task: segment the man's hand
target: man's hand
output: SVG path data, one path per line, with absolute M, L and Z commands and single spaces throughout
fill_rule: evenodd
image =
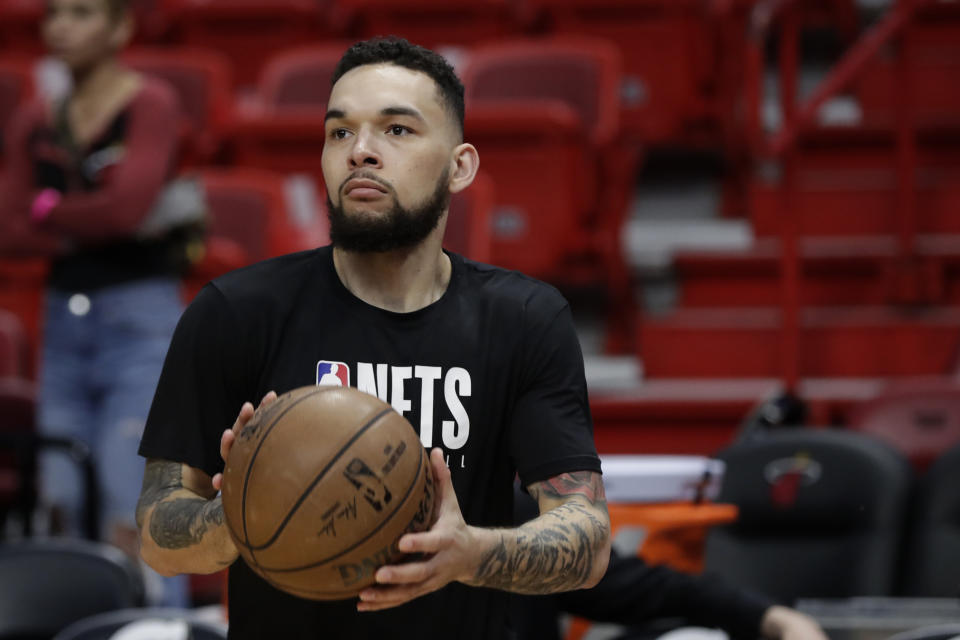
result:
M 224 431 L 221 437 L 220 450 L 220 454 L 225 464 L 230 451 L 236 439 L 236 437 L 253 416 L 255 412 L 253 405 L 249 402 L 245 402 L 242 406 L 237 418 L 231 428 Z M 260 403 L 259 407 L 265 407 L 272 403 L 277 397 L 276 392 L 270 391 L 263 398 Z M 217 491 L 221 490 L 223 478 L 223 473 L 218 473 L 213 476 L 212 481 L 213 486 Z
M 366 589 L 360 593 L 359 611 L 371 611 L 394 607 L 441 588 L 453 581 L 465 581 L 473 575 L 479 562 L 479 550 L 483 545 L 478 543 L 479 538 L 496 534 L 492 531 L 469 526 L 465 523 L 441 449 L 436 448 L 431 451 L 430 460 L 437 489 L 438 519 L 429 531 L 404 535 L 397 544 L 403 553 L 420 553 L 426 556 L 423 560 L 381 567 L 374 576 L 378 585 Z
M 827 640 L 827 637 L 820 625 L 811 617 L 796 610 L 784 606 L 773 605 L 765 612 L 761 624 L 761 631 L 764 637 L 774 640 Z

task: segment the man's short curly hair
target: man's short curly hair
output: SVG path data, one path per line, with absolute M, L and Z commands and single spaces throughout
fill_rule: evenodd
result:
M 343 55 L 334 71 L 332 78 L 332 85 L 348 72 L 357 67 L 374 64 L 388 63 L 424 73 L 434 80 L 440 91 L 443 105 L 454 118 L 461 136 L 463 131 L 465 113 L 463 85 L 452 67 L 445 58 L 435 52 L 398 37 L 386 37 L 366 40 L 352 45 Z

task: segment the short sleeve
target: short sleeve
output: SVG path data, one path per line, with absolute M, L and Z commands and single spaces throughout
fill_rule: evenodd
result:
M 511 453 L 523 486 L 571 471 L 601 471 L 599 458 L 595 447 L 584 370 L 583 358 L 569 307 L 564 301 L 559 309 L 538 309 L 528 312 L 524 330 L 524 348 L 522 357 L 519 395 L 510 419 L 510 439 Z
M 240 345 L 247 345 L 240 335 L 236 315 L 216 285 L 207 284 L 185 311 L 174 333 L 163 367 L 138 452 L 146 458 L 159 458 L 187 464 L 212 475 L 222 470 L 223 464 L 219 454 L 219 443 L 222 432 L 233 424 L 243 402 L 250 399 L 249 370 Z

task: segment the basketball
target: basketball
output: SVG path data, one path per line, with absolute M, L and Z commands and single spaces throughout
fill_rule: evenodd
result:
M 373 573 L 381 566 L 405 560 L 396 545 L 403 533 L 427 530 L 433 522 L 435 489 L 428 457 L 410 423 L 380 399 L 350 387 L 310 386 L 286 392 L 269 405 L 258 409 L 237 436 L 227 460 L 223 476 L 222 499 L 227 526 L 240 554 L 252 570 L 277 588 L 300 597 L 317 600 L 354 598 L 362 589 L 374 583 Z

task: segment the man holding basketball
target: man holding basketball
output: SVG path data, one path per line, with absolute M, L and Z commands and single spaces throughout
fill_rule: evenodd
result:
M 470 186 L 478 166 L 477 150 L 463 141 L 463 86 L 442 57 L 399 39 L 360 42 L 346 52 L 336 71 L 328 108 L 323 166 L 328 192 L 332 246 L 276 258 L 226 275 L 206 286 L 185 313 L 172 341 L 140 449 L 148 459 L 137 517 L 145 561 L 162 573 L 212 572 L 230 565 L 230 638 L 338 638 L 343 637 L 510 638 L 506 592 L 537 594 L 592 587 L 604 574 L 609 554 L 609 522 L 592 432 L 582 359 L 568 304 L 554 288 L 517 273 L 475 263 L 441 249 L 450 195 Z M 272 588 L 241 561 L 227 531 L 219 496 L 220 473 L 235 436 L 253 415 L 252 397 L 269 403 L 280 393 L 333 377 L 386 400 L 418 430 L 438 483 L 439 515 L 431 530 L 402 537 L 400 551 L 422 554 L 416 561 L 377 570 L 377 585 L 361 593 L 359 600 L 320 602 L 301 599 Z M 540 517 L 512 528 L 512 483 L 516 474 L 539 505 Z M 531 188 L 536 188 L 536 167 L 531 167 Z

